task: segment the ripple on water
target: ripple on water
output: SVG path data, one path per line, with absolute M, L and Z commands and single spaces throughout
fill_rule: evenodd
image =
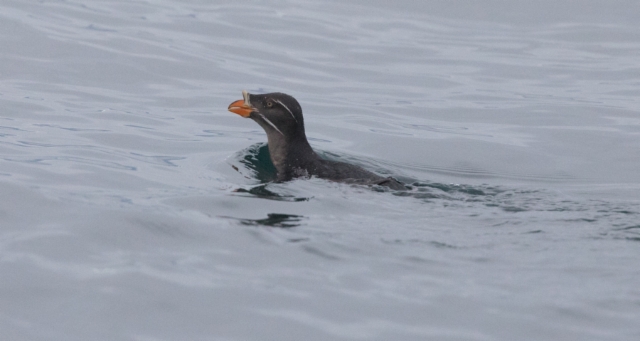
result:
M 0 303 L 0 328 L 5 338 L 22 339 L 373 339 L 406 340 L 443 339 L 636 339 L 640 313 L 637 264 L 640 226 L 638 134 L 638 60 L 640 41 L 636 8 L 630 2 L 576 1 L 391 2 L 287 1 L 240 3 L 161 0 L 145 1 L 0 1 L 0 216 Z M 244 88 L 256 93 L 279 91 L 293 94 L 304 108 L 308 137 L 321 156 L 356 164 L 378 173 L 395 176 L 412 186 L 410 190 L 393 192 L 314 179 L 276 183 L 263 131 L 249 120 L 242 120 L 225 110 Z
M 626 238 L 635 238 L 636 228 L 635 221 L 640 218 L 640 211 L 634 202 L 598 200 L 586 200 L 568 197 L 555 191 L 538 188 L 520 188 L 487 184 L 473 185 L 444 183 L 428 181 L 415 181 L 410 183 L 410 189 L 406 191 L 391 191 L 394 196 L 412 198 L 448 210 L 454 210 L 457 216 L 462 209 L 470 217 L 491 217 L 491 226 L 499 226 L 534 223 L 526 233 L 540 233 L 553 226 L 590 225 L 598 231 L 593 233 L 629 234 Z M 303 201 L 314 200 L 313 197 L 301 197 L 288 194 L 286 188 L 269 186 L 275 177 L 275 170 L 269 158 L 268 149 L 265 144 L 255 144 L 236 154 L 236 160 L 244 170 L 237 170 L 260 183 L 243 188 L 236 189 L 237 193 L 248 194 L 258 198 L 286 201 Z M 372 169 L 383 167 L 374 161 L 328 152 L 319 151 L 319 154 L 327 158 L 356 163 Z M 543 222 L 547 224 L 543 230 L 534 228 Z M 251 220 L 258 226 L 261 220 Z

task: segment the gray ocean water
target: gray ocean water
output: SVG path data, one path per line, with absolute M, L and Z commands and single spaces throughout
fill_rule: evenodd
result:
M 0 4 L 0 333 L 5 340 L 639 340 L 640 331 L 640 3 L 636 1 L 299 1 L 98 1 L 94 0 L 44 1 L 2 0 Z M 258 125 L 225 110 L 245 89 L 253 93 L 277 91 L 292 94 L 302 104 L 310 144 L 326 157 L 350 162 L 412 184 L 411 192 L 395 193 L 313 179 L 269 184 L 269 164 L 264 159 L 266 136 Z

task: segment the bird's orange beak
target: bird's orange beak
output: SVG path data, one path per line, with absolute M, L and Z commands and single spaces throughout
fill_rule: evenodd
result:
M 228 110 L 234 113 L 246 118 L 250 116 L 251 112 L 256 109 L 250 104 L 249 99 L 249 94 L 243 89 L 243 99 L 235 101 L 229 105 Z

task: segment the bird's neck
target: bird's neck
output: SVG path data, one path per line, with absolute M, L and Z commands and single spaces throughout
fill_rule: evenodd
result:
M 303 175 L 297 173 L 306 171 L 307 165 L 318 157 L 312 149 L 306 138 L 304 136 L 292 139 L 268 138 L 268 144 L 271 160 L 277 171 L 279 180 L 286 180 Z

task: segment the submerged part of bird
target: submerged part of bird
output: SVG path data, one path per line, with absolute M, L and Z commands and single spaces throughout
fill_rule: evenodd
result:
M 336 161 L 326 160 L 318 156 L 311 147 L 306 137 L 301 106 L 295 98 L 283 93 L 253 94 L 243 91 L 243 98 L 230 104 L 228 110 L 243 117 L 252 119 L 264 129 L 267 135 L 270 158 L 277 171 L 277 181 L 281 182 L 290 180 L 294 178 L 315 176 L 320 178 L 347 183 L 365 185 L 378 185 L 387 187 L 394 190 L 403 190 L 408 188 L 394 178 L 381 176 L 355 165 Z

